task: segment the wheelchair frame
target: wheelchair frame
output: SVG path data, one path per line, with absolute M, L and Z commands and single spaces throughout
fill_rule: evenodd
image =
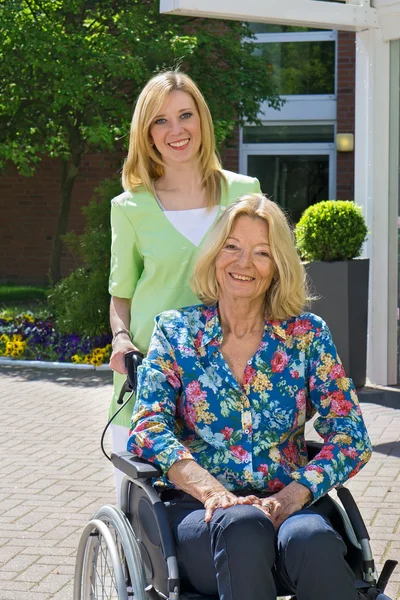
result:
M 83 531 L 78 548 L 75 571 L 73 600 L 216 600 L 215 596 L 189 593 L 181 594 L 178 564 L 174 539 L 169 523 L 165 505 L 151 483 L 162 474 L 160 468 L 129 453 L 111 454 L 113 465 L 125 474 L 121 491 L 121 510 L 111 505 L 100 508 L 86 526 Z M 342 505 L 335 503 L 343 522 L 347 539 L 362 559 L 354 576 L 361 575 L 355 586 L 364 592 L 369 600 L 391 600 L 383 592 L 398 561 L 387 560 L 378 580 L 376 572 L 367 530 L 355 501 L 348 489 L 340 486 L 336 490 Z M 136 389 L 137 369 L 143 358 L 139 352 L 133 351 L 125 355 L 128 377 L 117 402 L 121 404 L 125 393 Z M 310 460 L 320 451 L 322 443 L 308 442 L 307 447 Z M 107 429 L 110 420 L 103 433 L 102 440 Z M 146 521 L 142 528 L 141 519 Z
M 111 506 L 105 506 L 99 509 L 84 529 L 79 544 L 76 562 L 73 600 L 216 600 L 215 596 L 187 593 L 180 593 L 179 573 L 174 541 L 168 520 L 165 505 L 152 485 L 153 480 L 162 474 L 157 466 L 125 452 L 111 455 L 112 463 L 126 475 L 122 483 L 121 498 L 121 509 Z M 336 490 L 343 507 L 335 503 L 341 515 L 349 540 L 361 555 L 361 576 L 356 582 L 356 587 L 371 600 L 391 600 L 383 592 L 396 565 L 396 561 L 387 560 L 378 580 L 376 572 L 367 530 L 355 501 L 347 488 L 340 487 Z M 145 509 L 147 534 L 137 520 L 139 505 Z M 322 444 L 312 443 L 307 445 L 312 456 L 318 452 Z M 152 558 L 157 564 L 157 571 L 153 567 Z M 146 538 L 147 547 L 142 542 Z M 153 557 L 149 556 L 149 547 Z

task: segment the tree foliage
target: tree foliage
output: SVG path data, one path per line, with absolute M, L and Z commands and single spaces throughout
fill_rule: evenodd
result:
M 144 84 L 155 72 L 181 64 L 182 69 L 191 74 L 205 94 L 215 120 L 218 143 L 222 142 L 232 130 L 236 119 L 256 121 L 260 102 L 267 99 L 271 106 L 279 107 L 280 101 L 268 72 L 267 60 L 254 54 L 254 47 L 248 40 L 252 35 L 247 24 L 231 21 L 225 22 L 223 36 L 214 30 L 222 27 L 220 22 L 159 15 L 159 0 L 3 0 L 0 6 L 0 169 L 11 160 L 23 175 L 31 175 L 42 158 L 47 156 L 61 159 L 59 223 L 54 236 L 50 278 L 57 280 L 60 276 L 61 237 L 66 232 L 72 191 L 83 153 L 90 151 L 112 151 L 126 142 L 133 102 Z

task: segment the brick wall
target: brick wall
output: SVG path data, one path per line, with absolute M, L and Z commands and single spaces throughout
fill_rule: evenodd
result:
M 47 282 L 52 241 L 57 221 L 59 198 L 60 160 L 44 159 L 40 165 L 35 176 L 30 178 L 21 177 L 12 166 L 0 179 L 0 281 L 24 282 L 35 284 L 42 284 Z M 118 173 L 122 160 L 119 156 L 94 154 L 85 156 L 74 188 L 68 225 L 68 231 L 82 232 L 84 221 L 81 211 L 82 206 L 87 204 L 92 197 L 94 188 L 105 178 Z M 62 260 L 62 275 L 66 275 L 76 266 L 72 256 L 64 249 Z
M 355 34 L 351 32 L 338 32 L 338 58 L 337 81 L 337 133 L 354 133 L 355 121 L 355 64 L 356 60 L 355 39 Z M 337 152 L 337 184 L 336 199 L 347 200 L 354 200 L 354 152 Z
M 239 170 L 239 127 L 237 126 L 234 130 L 230 138 L 226 140 L 225 146 L 221 149 L 221 160 L 224 168 L 229 171 L 238 172 Z

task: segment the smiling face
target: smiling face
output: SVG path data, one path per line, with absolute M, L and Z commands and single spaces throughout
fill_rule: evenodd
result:
M 263 302 L 267 291 L 271 284 L 275 269 L 275 265 L 270 253 L 268 225 L 262 218 L 252 218 L 246 215 L 241 215 L 235 221 L 231 231 L 216 259 L 216 275 L 220 290 L 220 299 L 246 299 L 250 301 L 257 299 Z
M 191 95 L 183 91 L 175 90 L 169 93 L 158 114 L 156 115 L 150 128 L 150 138 L 159 152 L 165 164 L 179 163 L 193 160 L 197 160 L 201 144 L 201 127 L 199 114 L 194 101 Z

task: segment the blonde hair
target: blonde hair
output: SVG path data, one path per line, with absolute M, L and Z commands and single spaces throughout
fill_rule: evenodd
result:
M 283 320 L 298 315 L 303 311 L 309 300 L 307 290 L 305 271 L 295 247 L 293 235 L 285 215 L 278 205 L 261 194 L 256 193 L 242 196 L 228 207 L 218 220 L 201 250 L 195 265 L 191 283 L 192 288 L 195 293 L 205 304 L 210 305 L 216 303 L 219 298 L 219 286 L 216 276 L 216 259 L 226 240 L 229 236 L 238 217 L 246 215 L 254 219 L 258 218 L 264 220 L 268 226 L 271 254 L 275 267 L 274 276 L 265 298 L 265 317 L 274 320 Z
M 177 90 L 187 93 L 191 96 L 199 113 L 201 133 L 201 145 L 199 153 L 199 160 L 202 176 L 202 183 L 206 191 L 207 205 L 212 206 L 220 202 L 221 188 L 221 181 L 225 183 L 221 164 L 216 153 L 213 123 L 209 109 L 202 94 L 194 82 L 188 75 L 175 71 L 165 71 L 151 78 L 138 97 L 131 123 L 128 155 L 123 167 L 122 182 L 125 191 L 134 191 L 138 186 L 142 186 L 152 194 L 152 182 L 164 174 L 164 165 L 160 154 L 150 141 L 150 128 L 170 92 Z

